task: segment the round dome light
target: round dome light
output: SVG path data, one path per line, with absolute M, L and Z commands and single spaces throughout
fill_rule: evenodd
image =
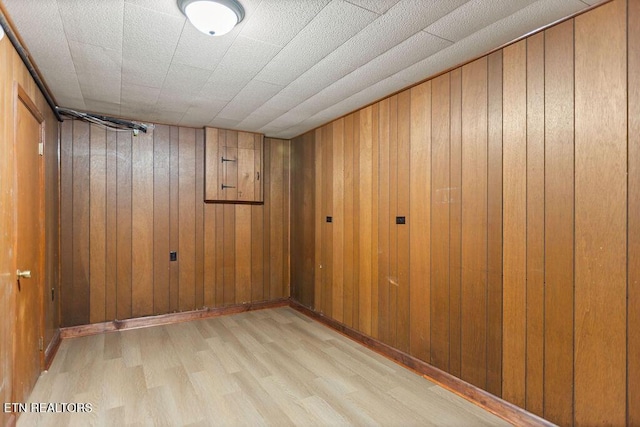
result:
M 183 12 L 195 28 L 208 35 L 217 36 L 223 35 L 231 31 L 244 17 L 244 10 L 240 4 L 234 0 L 178 0 L 178 5 Z

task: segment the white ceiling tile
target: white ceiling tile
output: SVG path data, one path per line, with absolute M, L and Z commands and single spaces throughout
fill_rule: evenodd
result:
M 221 118 L 235 118 L 243 120 L 253 111 L 281 90 L 282 86 L 275 85 L 268 83 L 253 80 L 246 85 L 224 108 L 217 116 Z
M 184 17 L 177 4 L 177 1 L 173 0 L 124 0 L 125 2 L 139 7 L 144 8 L 158 12 L 178 17 Z
M 119 75 L 107 77 L 97 77 L 91 74 L 78 73 L 78 79 L 83 96 L 86 100 L 91 99 L 95 101 L 103 101 L 107 103 L 120 103 L 121 81 Z
M 234 98 L 277 53 L 281 48 L 277 46 L 240 36 L 234 42 L 231 49 L 226 53 L 202 90 L 203 95 L 210 96 L 220 99 L 230 100 Z
M 170 64 L 169 62 L 142 61 L 135 58 L 123 58 L 122 75 L 122 82 L 124 83 L 150 87 L 160 88 L 163 86 Z
M 290 0 L 263 0 L 251 16 L 245 19 L 247 20 L 241 32 L 241 35 L 272 44 L 283 46 L 287 44 L 322 8 L 328 4 L 330 0 L 306 0 L 302 2 L 293 2 Z
M 479 30 L 535 2 L 537 0 L 471 0 L 437 21 L 427 27 L 425 30 L 433 34 L 451 41 L 458 41 Z
M 201 32 L 190 25 L 185 25 L 184 29 L 179 40 L 173 59 L 173 63 L 179 63 L 203 69 L 214 70 L 217 66 L 235 39 L 234 37 L 211 37 Z
M 180 35 L 185 24 L 186 18 L 173 16 L 137 6 L 126 2 L 124 12 L 124 39 L 122 48 L 125 60 L 135 60 L 145 62 L 165 63 L 169 64 L 174 54 Z
M 57 0 L 67 39 L 117 50 L 122 50 L 124 0 L 104 0 L 99 2 L 70 0 Z
M 69 46 L 76 72 L 79 73 L 93 74 L 96 78 L 101 77 L 112 77 L 121 74 L 122 68 L 122 51 L 70 40 Z
M 240 122 L 240 120 L 228 119 L 219 118 L 215 118 L 210 122 L 206 125 L 209 126 L 216 127 L 226 129 L 237 129 L 237 127 Z M 246 129 L 242 129 L 240 130 L 244 130 Z
M 178 9 L 175 0 L 58 0 L 6 0 L 2 0 L 53 94 L 61 105 L 78 109 L 148 121 L 200 127 L 206 124 L 221 127 L 263 132 L 276 137 L 292 137 L 449 68 L 467 61 L 533 30 L 567 16 L 599 0 L 517 0 L 242 0 L 247 16 L 233 31 L 223 37 L 209 37 L 196 31 Z M 449 47 L 444 39 L 449 38 L 457 42 Z
M 107 102 L 100 100 L 90 99 L 85 97 L 85 103 L 87 111 L 88 112 L 109 116 L 120 116 L 120 104 L 118 103 Z
M 384 13 L 400 0 L 346 0 L 353 4 L 382 15 Z
M 121 90 L 121 100 L 123 104 L 139 106 L 145 105 L 152 106 L 157 102 L 160 92 L 160 88 L 154 88 L 126 83 L 122 83 Z
M 193 67 L 187 65 L 172 63 L 169 68 L 163 86 L 163 91 L 179 93 L 181 97 L 190 97 L 198 94 L 209 78 L 212 71 Z
M 354 35 L 379 16 L 374 13 L 341 0 L 336 0 L 329 4 L 278 53 L 274 59 L 255 77 L 260 80 L 276 84 L 286 85 L 292 81 Z M 319 33 L 323 37 L 318 37 Z

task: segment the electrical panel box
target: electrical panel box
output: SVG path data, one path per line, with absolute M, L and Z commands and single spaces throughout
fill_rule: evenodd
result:
M 263 203 L 263 174 L 262 169 L 264 136 L 260 134 L 206 127 L 205 132 L 205 202 L 232 203 Z

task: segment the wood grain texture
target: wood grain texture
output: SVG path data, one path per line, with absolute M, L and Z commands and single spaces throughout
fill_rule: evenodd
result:
M 153 314 L 153 298 L 149 298 L 154 292 L 153 286 L 154 278 L 153 240 L 154 232 L 154 204 L 153 200 L 154 190 L 154 154 L 153 145 L 154 139 L 153 130 L 148 133 L 143 133 L 134 138 L 132 142 L 132 263 L 132 289 L 131 293 L 132 317 L 138 317 Z
M 195 129 L 179 128 L 179 178 L 178 182 L 179 202 L 178 219 L 179 217 L 178 255 L 180 264 L 179 279 L 178 305 L 180 311 L 191 310 L 195 309 L 195 208 L 196 204 L 195 173 L 196 156 L 195 151 Z
M 74 186 L 85 185 L 88 197 L 75 206 L 72 191 L 64 193 L 63 199 L 68 202 L 69 212 L 63 211 L 62 233 L 70 238 L 68 249 L 72 257 L 74 241 L 85 241 L 92 247 L 86 250 L 87 265 L 97 276 L 91 296 L 94 300 L 83 308 L 74 306 L 82 302 L 73 298 L 72 288 L 65 289 L 62 305 L 64 312 L 63 325 L 86 324 L 90 319 L 73 323 L 69 317 L 88 309 L 87 315 L 105 321 L 233 304 L 271 299 L 269 288 L 264 288 L 272 258 L 280 260 L 275 270 L 278 275 L 276 296 L 288 297 L 289 185 L 289 141 L 278 140 L 272 153 L 276 156 L 273 173 L 280 176 L 272 185 L 270 196 L 281 201 L 272 220 L 281 228 L 273 237 L 275 243 L 271 245 L 271 223 L 266 219 L 270 206 L 245 204 L 237 206 L 205 203 L 203 197 L 205 182 L 205 131 L 181 127 L 158 125 L 146 135 L 141 134 L 133 139 L 130 134 L 83 128 L 86 132 L 74 133 L 75 122 L 70 121 L 62 130 L 62 138 L 68 145 L 68 152 L 62 152 L 63 175 L 73 191 Z M 81 154 L 86 148 L 88 164 L 83 170 L 90 174 L 78 182 L 73 180 L 73 164 L 83 159 L 72 154 L 75 145 Z M 82 264 L 63 263 L 62 280 L 84 273 Z M 73 212 L 80 215 L 84 205 L 91 227 L 73 227 Z M 239 144 L 232 131 L 223 131 L 216 142 Z M 255 148 L 256 136 L 242 137 L 240 143 Z M 177 261 L 169 261 L 171 251 L 177 252 Z
M 487 321 L 487 155 L 488 115 L 487 58 L 485 57 L 464 66 L 462 72 L 462 183 L 461 191 L 462 219 L 461 326 L 461 378 L 481 388 L 486 388 Z
M 169 311 L 170 251 L 170 127 L 161 125 L 154 128 L 153 152 L 153 213 L 154 217 L 153 224 L 153 266 L 154 270 L 153 279 L 153 296 L 154 314 L 165 313 Z
M 560 425 L 570 425 L 573 421 L 573 388 L 574 300 L 574 117 L 573 19 L 558 26 L 545 31 L 545 259 L 545 329 L 544 414 L 546 418 Z
M 176 252 L 179 250 L 179 166 L 179 127 L 172 126 L 170 129 L 170 182 L 169 186 L 170 196 L 169 202 L 170 204 L 169 211 L 170 227 L 169 231 L 170 241 L 170 250 Z M 169 311 L 177 311 L 179 308 L 179 287 L 180 265 L 180 258 L 178 258 L 170 263 Z
M 90 321 L 90 200 L 90 188 L 85 185 L 90 180 L 90 126 L 86 123 L 74 122 L 73 127 L 74 140 L 73 145 L 73 240 L 72 259 L 73 267 L 71 287 L 67 288 L 68 295 L 72 297 L 73 309 L 69 310 L 71 324 L 82 324 Z
M 105 226 L 106 220 L 106 131 L 93 124 L 90 128 L 90 200 L 89 260 L 90 264 L 90 305 L 89 309 L 90 315 L 90 322 L 97 322 L 104 321 L 106 317 L 106 230 Z
M 379 102 L 379 145 L 378 151 L 379 155 L 378 194 L 378 311 L 377 315 L 378 321 L 378 339 L 386 344 L 390 342 L 389 326 L 390 270 L 389 262 L 390 256 L 390 225 L 391 219 L 389 197 L 390 190 L 389 177 L 389 98 Z
M 358 192 L 358 187 L 354 185 L 354 175 L 359 174 L 359 166 L 354 159 L 354 153 L 357 149 L 354 139 L 354 113 L 344 118 L 343 132 L 344 162 L 344 183 L 343 212 L 342 217 L 344 218 L 343 231 L 344 248 L 343 265 L 343 290 L 342 294 L 343 314 L 343 323 L 353 327 L 354 323 L 354 308 L 359 302 L 354 295 L 354 289 L 358 285 L 354 280 L 354 271 L 356 268 L 354 264 L 355 245 L 358 245 L 354 241 L 356 234 L 354 227 L 355 214 L 353 208 L 359 204 L 354 202 L 354 193 Z
M 330 316 L 333 311 L 333 286 L 332 282 L 333 278 L 333 223 L 327 222 L 327 217 L 331 217 L 335 216 L 333 208 L 333 149 L 332 145 L 333 133 L 333 128 L 329 125 L 323 127 L 321 136 L 322 156 L 323 167 L 321 172 L 323 189 L 322 194 L 322 215 L 320 219 L 322 224 L 322 252 L 320 269 L 322 267 L 322 282 L 321 286 L 322 294 L 322 311 Z
M 410 305 L 410 353 L 421 360 L 430 361 L 431 345 L 431 244 L 431 181 L 432 169 L 431 154 L 432 150 L 431 141 L 431 82 L 427 82 L 410 89 L 411 102 L 410 109 L 411 126 L 410 131 L 410 199 L 409 221 L 410 233 L 409 264 L 411 292 Z
M 387 331 L 389 345 L 398 346 L 398 298 L 400 283 L 398 275 L 398 238 L 399 232 L 398 228 L 395 224 L 395 220 L 398 213 L 399 185 L 398 180 L 399 176 L 398 151 L 398 94 L 389 98 L 389 125 L 388 129 L 389 151 L 389 203 L 390 207 L 389 216 L 389 273 L 388 277 L 389 283 L 389 301 L 388 305 L 389 315 Z
M 41 399 L 51 390 L 56 390 L 51 397 L 65 401 L 72 401 L 97 394 L 94 413 L 88 414 L 24 414 L 24 423 L 42 425 L 102 423 L 111 424 L 142 423 L 149 420 L 173 425 L 207 423 L 213 418 L 224 424 L 328 425 L 337 424 L 375 424 L 430 425 L 444 422 L 454 425 L 508 425 L 505 421 L 416 373 L 287 307 L 268 310 L 244 312 L 224 317 L 205 318 L 188 322 L 64 340 L 49 375 L 38 386 L 33 397 Z M 77 377 L 70 378 L 68 369 L 80 353 L 87 361 L 79 372 L 94 379 L 84 392 Z M 504 406 L 504 414 L 522 425 L 545 425 L 534 419 Z M 129 367 L 130 354 L 138 354 L 136 365 Z M 477 400 L 491 400 L 489 396 L 474 392 Z M 120 348 L 119 354 L 110 354 L 106 348 Z M 113 393 L 98 393 L 98 386 Z M 272 326 L 260 332 L 265 323 Z M 293 345 L 296 351 L 284 351 Z M 500 403 L 491 401 L 496 409 Z
M 410 211 L 410 171 L 411 109 L 411 91 L 405 91 L 398 95 L 397 120 L 397 145 L 398 153 L 397 162 L 398 168 L 397 172 L 398 178 L 397 183 L 398 187 L 397 194 L 397 215 L 404 216 L 411 222 Z M 398 280 L 397 297 L 397 347 L 404 352 L 409 352 L 410 348 L 410 262 L 410 223 L 403 226 L 397 226 L 397 276 Z
M 627 250 L 627 165 L 627 73 L 625 1 L 614 1 L 575 19 L 575 281 L 575 345 L 574 352 L 575 374 L 575 423 L 579 425 L 607 423 L 621 425 L 626 422 L 626 332 L 627 264 L 625 254 Z
M 503 371 L 502 398 L 521 407 L 525 407 L 526 346 L 526 174 L 526 39 L 504 49 L 503 54 L 503 83 L 504 93 L 510 95 L 503 97 L 503 141 L 503 227 L 504 244 L 503 273 L 504 277 L 503 304 Z
M 449 170 L 450 191 L 449 200 L 450 205 L 449 234 L 449 289 L 450 301 L 449 306 L 450 312 L 449 317 L 450 327 L 449 349 L 450 359 L 450 373 L 457 376 L 461 376 L 461 280 L 462 258 L 461 254 L 462 202 L 461 194 L 462 178 L 462 118 L 461 69 L 451 71 L 450 84 L 450 154 L 449 159 L 450 163 Z
M 357 135 L 357 151 L 354 151 L 354 157 L 357 161 L 357 170 L 356 187 L 357 200 L 354 211 L 357 219 L 353 222 L 357 223 L 355 254 L 355 269 L 353 273 L 358 301 L 357 324 L 359 329 L 365 333 L 371 335 L 373 331 L 372 327 L 373 305 L 372 299 L 377 295 L 373 284 L 378 282 L 378 278 L 374 274 L 373 265 L 378 263 L 376 258 L 371 254 L 375 254 L 373 241 L 377 225 L 374 221 L 373 212 L 378 209 L 374 202 L 374 182 L 377 178 L 374 174 L 374 142 L 373 133 L 378 131 L 374 127 L 374 111 L 372 107 L 362 109 L 354 126 L 358 127 L 357 134 L 353 136 L 355 144 Z
M 332 265 L 331 293 L 332 303 L 332 317 L 341 322 L 344 320 L 344 268 L 345 238 L 345 218 L 344 209 L 345 203 L 344 199 L 345 187 L 344 178 L 345 174 L 344 137 L 344 119 L 338 119 L 332 123 L 332 136 L 331 146 L 333 164 L 331 177 L 332 181 L 332 204 L 333 222 L 331 226 L 333 232 Z
M 362 253 L 361 242 L 365 243 L 360 234 L 355 232 L 356 229 L 360 230 L 361 215 L 354 215 L 353 220 L 354 237 L 353 246 L 353 257 L 354 261 L 353 280 L 357 285 L 353 289 L 353 297 L 351 302 L 352 318 L 354 327 L 359 327 L 360 321 L 360 296 L 362 292 L 364 299 L 369 291 L 370 284 L 366 284 L 360 277 L 360 254 Z M 366 117 L 361 117 L 366 114 L 363 110 L 353 113 L 353 137 L 354 145 L 353 149 L 354 155 L 354 163 L 359 165 L 361 154 L 361 141 L 365 140 L 369 131 L 367 127 Z M 361 199 L 359 197 L 354 199 L 354 212 L 361 212 L 360 205 Z M 354 176 L 354 187 L 360 187 L 360 173 Z M 363 309 L 365 316 L 367 311 L 365 306 Z M 364 182 L 366 186 L 366 178 Z
M 61 156 L 60 163 L 60 215 L 61 219 L 60 230 L 60 275 L 64 280 L 68 280 L 73 277 L 73 121 L 65 121 L 60 126 L 60 152 Z M 72 295 L 73 282 L 66 282 L 60 296 L 63 303 L 61 306 L 61 324 L 71 324 L 75 323 L 73 317 L 75 315 L 73 311 L 73 305 L 67 303 L 68 295 Z
M 526 369 L 526 409 L 539 415 L 543 415 L 544 341 L 544 266 L 545 262 L 544 247 L 544 220 L 545 200 L 544 191 L 545 179 L 544 172 L 545 168 L 544 91 L 545 80 L 544 67 L 544 33 L 539 33 L 527 39 L 527 135 L 526 196 L 527 216 L 526 247 L 526 302 L 527 306 Z
M 376 104 L 372 106 L 372 177 L 372 217 L 371 221 L 372 227 L 372 240 L 371 261 L 372 269 L 371 280 L 372 284 L 371 295 L 371 336 L 375 338 L 379 338 L 379 324 L 377 315 L 379 308 L 379 265 L 378 261 L 379 247 L 379 240 L 380 236 L 378 232 L 379 214 L 378 205 L 379 207 L 380 194 L 379 190 L 380 184 L 378 177 L 380 168 L 380 146 L 379 142 L 380 136 L 380 104 Z
M 627 254 L 628 266 L 628 278 L 627 327 L 628 341 L 627 356 L 628 370 L 627 391 L 628 425 L 635 425 L 640 424 L 640 394 L 636 391 L 640 389 L 640 320 L 640 2 L 631 0 L 628 4 L 628 25 L 627 29 L 628 51 L 628 188 L 628 250 Z
M 488 123 L 487 186 L 487 337 L 487 353 L 486 357 L 487 381 L 486 390 L 497 396 L 502 396 L 502 295 L 503 291 L 502 274 L 502 242 L 502 151 L 503 147 L 502 135 L 503 103 L 502 80 L 502 50 L 488 56 Z
M 431 119 L 431 208 L 431 224 L 430 295 L 430 327 L 430 357 L 427 361 L 445 372 L 449 371 L 450 296 L 449 291 L 449 240 L 450 196 L 451 192 L 449 167 L 450 149 L 450 74 L 448 73 L 432 80 Z
M 203 158 L 204 158 L 204 130 L 197 129 L 195 137 L 195 309 L 204 307 L 204 204 L 200 202 L 204 189 L 205 174 Z
M 115 318 L 117 313 L 117 207 L 117 132 L 108 132 L 106 140 L 106 213 L 105 225 L 106 245 L 105 263 L 106 267 L 105 278 L 106 282 L 105 299 L 105 318 Z M 60 227 L 63 229 L 61 221 Z

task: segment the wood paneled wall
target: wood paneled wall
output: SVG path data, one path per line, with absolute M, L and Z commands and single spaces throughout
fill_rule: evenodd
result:
M 45 189 L 45 261 L 43 306 L 44 312 L 44 341 L 45 347 L 50 343 L 59 325 L 59 299 L 57 295 L 59 282 L 58 253 L 59 249 L 59 190 L 58 122 L 8 38 L 4 37 L 0 42 L 0 292 L 0 312 L 2 316 L 0 323 L 0 402 L 12 402 L 13 344 L 15 315 L 16 287 L 15 275 L 16 269 L 14 249 L 16 232 L 15 213 L 16 209 L 15 190 L 15 163 L 14 154 L 16 93 L 16 84 L 20 85 L 34 102 L 45 118 L 45 159 L 44 163 Z M 3 411 L 0 414 L 0 425 L 6 425 L 10 414 Z M 51 289 L 55 289 L 54 299 L 51 298 Z
M 292 191 L 292 237 L 299 259 L 291 265 L 293 297 L 332 318 L 428 362 L 441 369 L 561 425 L 638 425 L 640 414 L 640 204 L 640 1 L 616 0 L 293 139 L 292 160 L 296 188 Z M 396 216 L 406 216 L 406 225 L 396 224 Z
M 157 125 L 148 133 L 133 137 L 129 132 L 113 132 L 79 121 L 63 122 L 61 134 L 62 224 L 61 272 L 63 288 L 62 301 L 62 324 L 68 326 L 281 298 L 289 295 L 289 141 L 265 138 L 265 203 L 261 205 L 245 205 L 204 203 L 204 133 L 202 129 Z M 177 252 L 177 261 L 170 262 L 171 251 Z

